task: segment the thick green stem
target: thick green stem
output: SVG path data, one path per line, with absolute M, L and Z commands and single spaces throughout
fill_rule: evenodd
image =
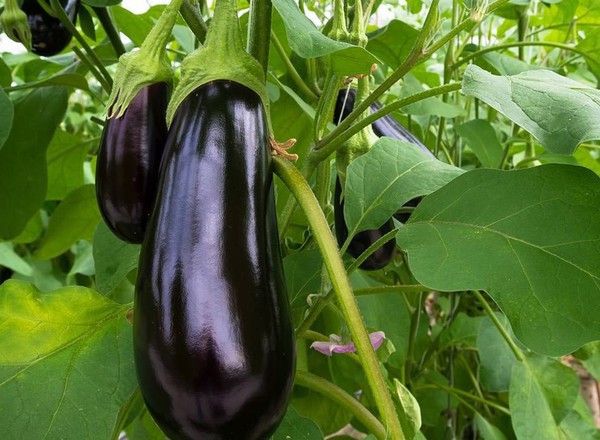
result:
M 263 67 L 265 78 L 267 73 L 268 67 L 269 53 L 271 34 L 272 4 L 271 0 L 252 0 L 250 4 L 249 25 L 248 32 L 247 51 L 256 58 Z
M 110 42 L 114 49 L 117 56 L 118 57 L 125 53 L 126 50 L 122 42 L 118 31 L 115 26 L 112 18 L 109 11 L 107 7 L 93 7 L 93 9 L 108 37 Z
M 518 361 L 523 362 L 524 360 L 524 355 L 520 348 L 517 346 L 492 309 L 489 304 L 483 296 L 479 291 L 473 291 L 474 294 L 482 306 L 483 306 L 486 313 L 492 321 L 512 351 Z
M 308 183 L 292 163 L 285 159 L 278 157 L 273 157 L 275 171 L 290 190 L 304 211 L 316 241 L 320 249 L 334 290 L 337 296 L 340 307 L 348 326 L 376 404 L 385 421 L 386 427 L 392 440 L 404 440 L 404 435 L 391 397 L 363 321 L 338 249 L 336 241 L 332 234 L 328 224 Z
M 111 86 L 89 58 L 77 47 L 74 45 L 72 49 L 84 65 L 89 69 L 92 74 L 100 84 L 104 90 L 109 94 L 111 90 Z
M 356 399 L 341 388 L 334 384 L 318 376 L 306 371 L 297 370 L 294 384 L 308 388 L 319 393 L 337 403 L 353 415 L 378 439 L 382 440 L 386 439 L 386 432 L 384 427 L 378 419 L 370 412 Z
M 286 66 L 288 74 L 301 92 L 311 101 L 317 101 L 318 97 L 313 92 L 307 85 L 304 81 L 287 55 L 283 46 L 275 34 L 276 33 L 271 32 L 271 40 L 275 49 L 282 60 Z
M 112 78 L 101 61 L 96 53 L 91 48 L 70 20 L 59 0 L 50 0 L 53 10 L 57 17 L 86 51 L 109 86 L 108 91 L 110 91 L 112 84 Z
M 589 56 L 586 52 L 580 50 L 572 46 L 560 43 L 537 41 L 524 41 L 522 42 L 515 42 L 492 46 L 480 50 L 472 53 L 456 62 L 452 67 L 455 69 L 483 54 L 494 51 L 500 51 L 506 49 L 517 47 L 536 46 L 540 46 L 558 48 L 563 50 L 570 51 L 582 56 Z
M 200 43 L 204 43 L 208 29 L 206 24 L 203 18 L 197 5 L 191 3 L 190 0 L 184 0 L 180 8 L 180 12 L 184 20 L 188 26 L 192 31 Z
M 364 118 L 349 128 L 347 126 L 342 129 L 343 124 L 347 119 L 326 136 L 320 143 L 320 149 L 313 150 L 310 154 L 309 159 L 317 162 L 324 159 L 334 152 L 345 142 L 365 127 L 371 124 L 378 119 L 386 115 L 403 107 L 428 98 L 434 96 L 441 95 L 462 89 L 462 83 L 453 83 L 432 88 L 415 94 L 385 106 Z M 362 103 L 369 101 L 369 98 Z

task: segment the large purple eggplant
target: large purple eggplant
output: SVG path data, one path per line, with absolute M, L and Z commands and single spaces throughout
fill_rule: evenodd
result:
M 146 405 L 158 425 L 173 440 L 261 440 L 269 438 L 284 415 L 293 385 L 295 361 L 294 337 L 278 240 L 270 148 L 263 104 L 256 92 L 240 84 L 225 80 L 206 83 L 186 97 L 175 113 L 164 155 L 155 207 L 142 245 L 136 289 L 133 332 L 135 362 L 139 385 Z
M 160 163 L 167 136 L 167 128 L 165 118 L 169 92 L 169 86 L 165 83 L 157 83 L 141 89 L 130 104 L 122 117 L 107 119 L 104 129 L 98 156 L 96 172 L 96 188 L 98 204 L 103 218 L 113 233 L 125 241 L 132 243 L 139 243 L 143 241 L 145 228 L 151 213 L 156 194 Z

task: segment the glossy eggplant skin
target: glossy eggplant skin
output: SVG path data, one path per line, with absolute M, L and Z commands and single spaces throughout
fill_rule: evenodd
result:
M 284 415 L 292 389 L 295 366 L 294 337 L 278 240 L 270 153 L 263 105 L 257 94 L 244 86 L 231 81 L 213 81 L 199 87 L 184 100 L 176 112 L 170 130 L 160 175 L 159 191 L 141 251 L 135 298 L 133 333 L 135 362 L 139 385 L 146 404 L 155 421 L 172 440 L 256 440 L 269 438 Z
M 22 9 L 27 15 L 32 37 L 32 52 L 42 56 L 53 56 L 63 51 L 72 39 L 72 34 L 62 23 L 58 18 L 50 16 L 39 4 L 37 0 L 23 0 Z M 60 0 L 71 22 L 75 22 L 77 13 L 79 6 L 79 0 Z
M 360 232 L 354 236 L 349 245 L 347 251 L 352 257 L 357 258 L 369 247 L 379 239 L 395 228 L 393 222 L 390 218 L 379 229 L 367 230 Z M 334 212 L 336 239 L 341 247 L 348 237 L 348 232 L 343 214 L 344 208 L 344 203 L 342 199 L 342 189 L 339 179 L 336 179 L 336 183 L 334 197 Z M 382 268 L 389 263 L 393 255 L 395 248 L 395 241 L 392 239 L 379 248 L 364 261 L 359 267 L 364 270 L 377 270 Z
M 152 209 L 157 190 L 160 163 L 167 137 L 166 110 L 168 104 L 169 86 L 165 83 L 157 83 L 141 89 L 131 103 L 121 118 L 107 119 L 103 132 L 97 159 L 96 178 L 97 201 L 102 215 L 109 228 L 122 240 L 132 243 L 141 243 Z

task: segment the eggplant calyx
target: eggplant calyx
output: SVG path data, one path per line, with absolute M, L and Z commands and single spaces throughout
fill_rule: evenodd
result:
M 9 38 L 14 41 L 22 43 L 29 52 L 31 50 L 32 42 L 32 36 L 28 21 L 27 15 L 20 9 L 16 0 L 6 0 L 4 9 L 0 17 L 0 23 Z
M 266 90 L 264 73 L 261 64 L 244 49 L 235 0 L 216 0 L 214 15 L 208 31 L 204 46 L 200 47 L 185 58 L 181 66 L 181 80 L 174 92 L 167 111 L 167 121 L 169 126 L 172 122 L 175 112 L 186 98 L 201 86 L 212 81 L 226 80 L 238 83 L 254 91 L 260 98 L 266 111 L 269 102 Z M 271 132 L 271 123 L 267 120 L 269 129 Z

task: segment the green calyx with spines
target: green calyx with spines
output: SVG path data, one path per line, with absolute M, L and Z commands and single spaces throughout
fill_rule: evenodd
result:
M 171 85 L 173 81 L 173 71 L 166 53 L 166 46 L 169 42 L 170 36 L 183 0 L 172 0 L 167 6 L 159 19 L 138 50 L 122 55 L 119 60 L 110 97 L 107 106 L 109 118 L 115 117 L 120 119 L 131 102 L 142 88 L 157 83 L 166 83 Z
M 32 38 L 31 31 L 28 22 L 27 16 L 20 8 L 16 0 L 6 0 L 3 12 L 0 16 L 0 23 L 6 34 L 11 40 L 22 43 L 29 52 L 31 50 Z
M 235 0 L 216 0 L 214 17 L 209 28 L 204 46 L 198 49 L 186 57 L 182 63 L 181 72 L 181 80 L 174 92 L 167 111 L 167 121 L 170 126 L 177 109 L 187 96 L 202 85 L 215 80 L 227 80 L 239 83 L 256 92 L 261 99 L 266 109 L 268 108 L 268 100 L 263 69 L 259 62 L 246 51 L 243 44 Z

